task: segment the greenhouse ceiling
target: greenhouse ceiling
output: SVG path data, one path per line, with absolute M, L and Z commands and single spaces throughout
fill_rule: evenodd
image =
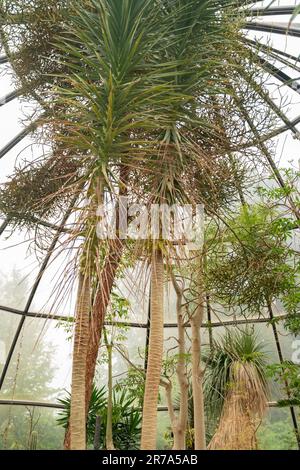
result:
M 97 450 L 115 452 L 165 450 L 185 452 L 208 450 L 300 450 L 300 393 L 300 231 L 300 4 L 298 0 L 252 2 L 241 0 L 1 0 L 0 13 L 0 450 Z

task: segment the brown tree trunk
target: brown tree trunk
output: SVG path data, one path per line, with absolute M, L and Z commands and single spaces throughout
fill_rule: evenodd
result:
M 191 319 L 192 341 L 192 385 L 193 391 L 194 413 L 194 426 L 195 446 L 195 450 L 203 450 L 206 448 L 205 429 L 204 407 L 203 386 L 203 372 L 201 368 L 201 344 L 200 329 L 202 321 L 197 314 Z
M 177 418 L 173 411 L 173 420 L 171 416 L 171 423 L 174 439 L 173 450 L 185 450 L 186 446 L 186 432 L 188 420 L 188 380 L 186 370 L 186 359 L 185 330 L 182 311 L 182 301 L 183 291 L 179 286 L 173 274 L 172 275 L 172 282 L 177 296 L 176 307 L 178 331 L 178 361 L 176 370 L 180 392 L 180 397 L 179 414 Z M 170 406 L 168 406 L 169 410 L 170 413 Z M 170 397 L 168 401 L 169 403 Z
M 186 430 L 180 421 L 180 418 L 176 414 L 174 408 L 172 397 L 172 383 L 170 382 L 166 383 L 165 381 L 162 381 L 161 385 L 165 388 L 167 405 L 170 419 L 173 436 L 174 440 L 173 441 L 173 450 L 181 450 L 185 449 L 186 445 Z
M 113 393 L 112 360 L 112 345 L 107 343 L 108 363 L 108 388 L 107 411 L 107 416 L 106 439 L 106 450 L 115 450 L 113 439 L 112 421 L 113 405 Z
M 118 209 L 119 205 L 117 205 L 117 218 L 116 223 L 117 231 L 117 235 L 116 239 L 110 241 L 108 255 L 105 261 L 104 267 L 100 275 L 99 282 L 94 304 L 92 319 L 90 326 L 90 339 L 87 356 L 86 379 L 86 402 L 88 407 L 91 396 L 95 371 L 98 355 L 103 326 L 106 312 L 117 271 L 121 260 L 124 244 L 124 240 L 119 238 L 119 226 L 120 222 Z M 128 173 L 128 167 L 121 164 L 120 172 L 119 197 L 126 197 L 127 193 Z
M 186 432 L 183 428 L 178 426 L 175 430 L 174 437 L 173 450 L 185 450 L 186 446 Z
M 148 362 L 146 377 L 143 411 L 141 446 L 141 450 L 152 450 L 156 449 L 157 426 L 157 411 L 159 390 L 163 353 L 164 327 L 164 265 L 161 250 L 157 249 L 153 252 L 152 261 L 151 290 L 151 317 Z
M 71 450 L 86 450 L 86 416 L 85 389 L 86 361 L 89 336 L 89 318 L 91 301 L 90 274 L 80 274 L 79 279 L 78 298 L 76 312 L 75 334 L 74 338 L 73 355 L 72 382 L 71 404 L 70 415 L 70 446 Z
M 198 304 L 195 311 L 190 319 L 192 338 L 192 344 L 191 348 L 192 354 L 192 384 L 194 408 L 194 426 L 195 450 L 202 450 L 206 449 L 205 422 L 203 388 L 203 372 L 201 366 L 201 327 L 204 315 L 204 292 L 203 285 L 202 262 L 201 258 L 199 256 L 198 277 L 198 281 L 196 286 L 197 294 L 197 302 Z
M 87 414 L 93 387 L 93 383 L 102 332 L 105 316 L 117 270 L 122 256 L 123 242 L 120 240 L 113 240 L 111 243 L 109 253 L 103 269 L 101 273 L 97 292 L 93 308 L 92 321 L 90 321 L 89 330 L 89 339 L 86 359 L 85 392 L 86 414 Z M 64 444 L 65 449 L 70 449 L 70 430 L 68 426 L 66 433 Z
M 86 397 L 87 403 L 89 403 L 91 396 L 96 365 L 98 356 L 99 348 L 106 311 L 110 300 L 110 296 L 116 275 L 117 270 L 122 256 L 123 242 L 119 240 L 113 240 L 111 248 L 103 270 L 101 274 L 98 288 L 93 309 L 93 319 L 90 325 L 90 341 L 88 347 L 86 377 Z
M 111 240 L 109 246 L 108 254 L 102 271 L 100 277 L 92 312 L 92 318 L 89 327 L 89 338 L 86 362 L 85 392 L 86 414 L 87 415 L 92 392 L 96 366 L 102 332 L 105 316 L 116 274 L 122 255 L 124 241 L 119 239 L 117 235 L 117 240 Z M 120 173 L 120 196 L 126 196 L 127 192 L 128 170 L 127 166 L 121 166 Z M 70 449 L 70 425 L 65 432 L 64 447 L 66 450 Z M 101 203 L 102 193 L 98 196 L 100 204 Z M 119 221 L 117 217 L 117 228 Z

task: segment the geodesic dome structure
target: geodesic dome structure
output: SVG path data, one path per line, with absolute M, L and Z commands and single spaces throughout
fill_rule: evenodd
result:
M 70 338 L 75 302 L 68 271 L 72 256 L 72 249 L 58 256 L 57 247 L 62 246 L 65 235 L 72 222 L 67 212 L 63 220 L 55 220 L 52 225 L 42 220 L 35 221 L 37 230 L 43 229 L 45 246 L 32 248 L 33 233 L 25 229 L 14 230 L 9 219 L 0 221 L 0 435 L 4 444 L 8 442 L 11 447 L 27 446 L 26 435 L 34 428 L 39 434 L 38 446 L 42 448 L 60 448 L 63 443 L 63 429 L 56 425 L 57 414 L 62 406 L 58 401 L 70 388 L 72 351 Z M 300 21 L 298 16 L 289 24 L 297 2 L 279 0 L 275 2 L 253 2 L 252 10 L 253 16 L 247 24 L 247 40 L 250 45 L 258 41 L 261 45 L 261 67 L 266 71 L 267 83 L 275 103 L 286 106 L 285 118 L 276 135 L 269 137 L 276 147 L 277 163 L 292 161 L 297 166 L 300 153 L 300 82 L 299 77 Z M 1 89 L 0 110 L 1 133 L 0 138 L 0 183 L 7 182 L 13 170 L 23 161 L 30 162 L 35 156 L 46 151 L 36 138 L 32 127 L 24 125 L 24 115 L 33 104 L 22 100 L 22 91 L 13 89 L 12 80 L 13 71 L 4 52 L 0 50 L 0 85 Z M 293 352 L 293 338 L 287 334 L 283 327 L 285 315 L 282 305 L 276 304 L 262 316 L 247 318 L 238 318 L 231 312 L 220 311 L 211 304 L 207 296 L 205 321 L 202 327 L 202 342 L 209 345 L 213 338 L 219 338 L 230 325 L 251 324 L 265 342 L 273 361 L 281 362 L 291 359 Z M 114 351 L 115 375 L 120 376 L 128 369 L 128 361 L 143 366 L 147 358 L 142 357 L 141 350 L 147 349 L 150 325 L 149 302 L 149 278 L 138 279 L 139 272 L 130 275 L 120 287 L 121 293 L 131 301 L 126 346 L 128 353 L 127 360 L 120 352 Z M 278 390 L 275 386 L 266 421 L 270 431 L 279 435 L 284 423 L 286 433 L 293 436 L 294 448 L 299 448 L 299 410 L 292 406 L 278 409 L 276 405 L 279 398 Z M 176 329 L 175 298 L 172 286 L 167 286 L 165 294 L 166 301 L 165 322 L 165 351 L 169 350 L 177 343 L 174 339 Z M 163 399 L 159 408 L 161 442 L 168 425 L 166 404 Z M 99 382 L 106 380 L 103 371 L 98 378 Z M 295 235 L 295 241 L 300 249 L 299 241 Z

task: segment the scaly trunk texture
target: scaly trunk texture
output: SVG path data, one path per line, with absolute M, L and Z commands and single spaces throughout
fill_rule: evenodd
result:
M 78 295 L 76 311 L 76 317 L 74 343 L 73 350 L 72 385 L 70 418 L 70 446 L 71 450 L 86 450 L 86 413 L 85 390 L 86 364 L 89 336 L 89 321 L 91 293 L 90 284 L 90 279 L 89 275 L 79 274 L 79 280 Z
M 103 269 L 100 276 L 98 288 L 94 304 L 93 311 L 92 321 L 90 325 L 90 339 L 87 356 L 86 379 L 86 403 L 89 404 L 92 392 L 94 378 L 103 326 L 107 308 L 118 268 L 120 264 L 124 246 L 124 240 L 121 239 L 119 231 L 119 212 L 117 209 L 117 218 L 116 222 L 117 232 L 117 239 L 111 240 L 108 255 Z M 119 196 L 126 197 L 128 191 L 127 187 L 129 176 L 129 168 L 125 165 L 121 164 L 120 171 Z M 88 406 L 86 411 L 88 413 Z
M 92 319 L 89 328 L 89 338 L 86 367 L 86 377 L 85 381 L 86 387 L 86 415 L 87 415 L 92 392 L 96 366 L 105 316 L 116 274 L 122 255 L 124 245 L 124 241 L 118 238 L 110 241 L 109 250 L 103 269 L 101 273 L 92 311 Z M 120 196 L 126 196 L 127 192 L 128 172 L 128 168 L 123 165 L 120 170 Z M 70 449 L 70 426 L 68 426 L 65 436 L 64 447 L 66 450 Z M 100 193 L 99 198 L 99 203 L 101 203 L 102 196 Z M 117 218 L 117 227 L 119 222 Z
M 117 270 L 122 256 L 123 242 L 119 240 L 112 240 L 109 253 L 100 277 L 99 284 L 93 308 L 93 318 L 89 326 L 89 337 L 88 348 L 86 357 L 85 380 L 86 414 L 87 414 L 93 387 L 93 383 L 101 338 L 105 316 Z M 65 449 L 70 449 L 70 426 L 66 432 L 64 444 Z
M 198 292 L 198 304 L 196 309 L 190 320 L 191 325 L 192 341 L 191 352 L 192 350 L 192 385 L 194 409 L 194 428 L 195 450 L 206 450 L 205 423 L 204 407 L 203 384 L 203 372 L 201 366 L 201 327 L 204 315 L 204 297 L 202 271 L 202 261 L 199 256 L 199 270 L 197 290 Z
M 260 424 L 267 409 L 267 397 L 265 388 L 257 371 L 253 365 L 236 361 L 231 367 L 230 388 L 225 398 L 223 408 L 217 429 L 208 447 L 209 450 L 257 450 L 257 445 L 256 432 Z
M 157 412 L 159 389 L 161 375 L 161 371 L 163 355 L 164 311 L 164 266 L 162 252 L 158 249 L 153 252 L 152 261 L 151 288 L 151 315 L 150 332 L 148 356 L 148 365 L 146 375 L 145 392 L 144 396 L 141 447 L 142 450 L 152 450 L 156 449 L 157 424 Z
M 93 318 L 90 324 L 90 339 L 88 347 L 86 375 L 86 397 L 87 403 L 89 403 L 91 396 L 95 371 L 104 321 L 107 308 L 110 300 L 110 296 L 115 279 L 117 270 L 122 256 L 123 242 L 120 240 L 113 240 L 111 244 L 110 250 L 101 275 L 93 309 Z

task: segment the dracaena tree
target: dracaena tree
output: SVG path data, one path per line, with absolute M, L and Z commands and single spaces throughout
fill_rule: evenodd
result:
M 205 203 L 207 214 L 219 217 L 221 209 L 233 200 L 243 184 L 244 172 L 238 160 L 246 160 L 255 150 L 256 164 L 272 161 L 268 149 L 261 143 L 270 135 L 275 135 L 278 116 L 286 122 L 284 114 L 271 100 L 263 85 L 262 64 L 255 49 L 246 42 L 241 29 L 245 23 L 247 1 L 235 2 L 228 0 L 125 0 L 118 2 L 111 0 L 82 0 L 53 2 L 6 0 L 1 8 L 1 16 L 6 18 L 6 26 L 1 27 L 1 39 L 25 95 L 36 100 L 42 113 L 38 122 L 45 142 L 51 143 L 53 150 L 41 165 L 45 178 L 46 198 L 41 195 L 37 162 L 33 163 L 28 174 L 23 168 L 6 187 L 5 191 L 13 190 L 15 207 L 35 176 L 36 192 L 29 193 L 26 223 L 35 224 L 39 220 L 64 211 L 66 202 L 75 197 L 74 222 L 70 239 L 81 240 L 77 266 L 77 276 L 80 280 L 75 329 L 74 359 L 70 428 L 66 441 L 73 449 L 85 447 L 85 417 L 89 403 L 104 317 L 125 245 L 118 232 L 115 240 L 98 241 L 96 230 L 96 207 L 109 197 L 117 205 L 118 197 L 128 195 L 134 203 L 140 199 L 147 205 L 154 203 Z M 168 244 L 162 240 L 151 245 L 152 279 L 152 306 L 149 359 L 145 391 L 142 448 L 155 448 L 157 401 L 163 345 L 163 289 L 164 267 L 168 262 Z M 17 224 L 25 221 L 9 203 L 2 211 Z M 59 172 L 54 179 L 47 168 L 51 160 Z M 36 217 L 28 216 L 30 208 L 39 209 L 45 207 Z M 195 337 L 199 336 L 199 321 L 195 327 Z M 16 40 L 14 45 L 10 40 L 12 31 Z
M 257 449 L 256 431 L 266 411 L 269 393 L 266 370 L 266 354 L 262 344 L 256 334 L 248 328 L 243 331 L 227 331 L 222 341 L 214 341 L 213 351 L 206 356 L 207 367 L 206 371 L 205 386 L 207 405 L 210 411 L 211 420 L 216 419 L 217 423 L 216 429 L 209 446 L 209 450 L 252 450 Z

